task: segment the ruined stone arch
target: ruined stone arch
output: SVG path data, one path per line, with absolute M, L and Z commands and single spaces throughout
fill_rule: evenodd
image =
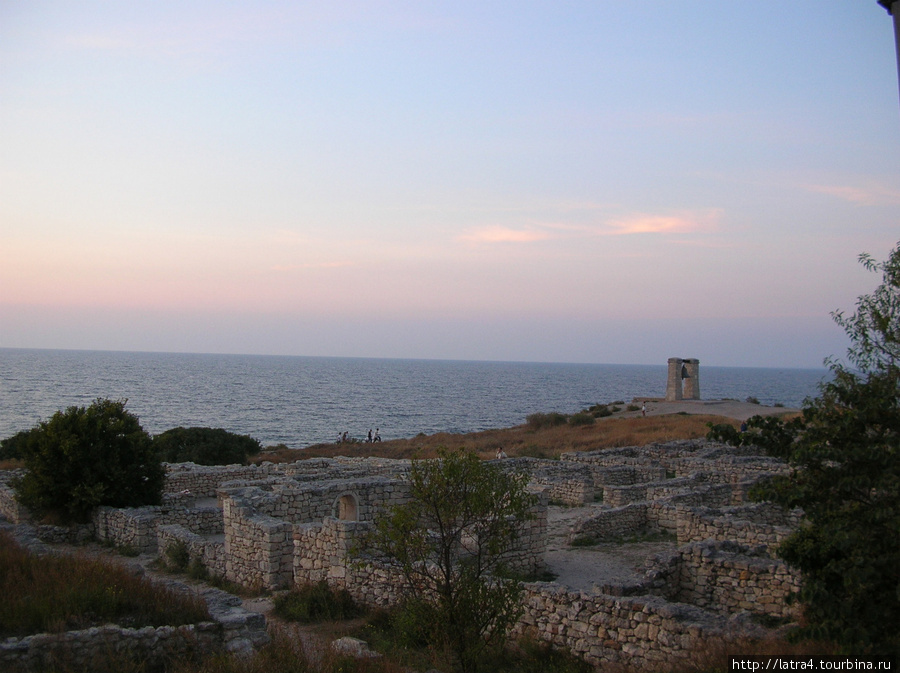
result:
M 347 492 L 337 497 L 333 506 L 333 516 L 339 520 L 348 521 L 359 521 L 359 498 L 355 493 Z
M 699 367 L 699 359 L 669 358 L 668 363 L 668 377 L 666 395 L 666 401 L 676 401 L 684 399 L 700 400 Z

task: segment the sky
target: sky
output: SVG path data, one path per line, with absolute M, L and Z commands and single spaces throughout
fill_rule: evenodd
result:
M 892 19 L 874 0 L 762 0 L 755 2 L 593 0 L 281 2 L 0 0 L 0 347 L 638 364 L 663 364 L 672 356 L 720 366 L 815 367 L 846 351 L 847 339 L 829 313 L 848 310 L 881 279 L 857 263 L 860 252 L 885 260 L 900 238 L 900 100 Z

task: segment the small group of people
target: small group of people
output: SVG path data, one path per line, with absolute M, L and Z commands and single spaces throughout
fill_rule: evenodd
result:
M 367 437 L 364 441 L 367 443 L 377 442 L 381 442 L 382 440 L 380 436 L 380 429 L 376 428 L 373 433 L 372 429 L 368 429 Z M 336 443 L 342 443 L 360 441 L 350 437 L 348 431 L 344 431 L 343 433 L 339 433 L 338 438 Z

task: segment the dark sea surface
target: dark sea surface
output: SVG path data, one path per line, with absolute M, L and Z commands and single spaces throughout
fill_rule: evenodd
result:
M 341 431 L 362 439 L 370 428 L 379 428 L 383 439 L 411 437 L 419 433 L 468 432 L 522 424 L 529 413 L 556 411 L 570 414 L 593 404 L 665 394 L 667 365 L 607 365 L 307 357 L 0 349 L 0 439 L 29 428 L 71 405 L 86 406 L 99 397 L 128 400 L 127 408 L 139 417 L 144 429 L 154 435 L 177 426 L 218 427 L 255 437 L 265 445 L 284 443 L 292 449 L 335 440 Z M 827 374 L 827 370 L 711 367 L 700 364 L 700 387 L 702 399 L 744 399 L 753 395 L 761 404 L 799 407 L 805 397 L 817 395 L 817 385 Z

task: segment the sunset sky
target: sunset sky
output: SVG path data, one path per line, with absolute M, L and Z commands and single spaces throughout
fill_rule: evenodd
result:
M 638 2 L 631 0 L 394 2 L 60 1 L 0 0 L 0 347 L 661 364 L 669 357 L 694 357 L 709 365 L 818 367 L 827 355 L 843 355 L 847 341 L 828 313 L 848 309 L 880 281 L 856 261 L 862 251 L 884 260 L 900 238 L 900 101 L 892 20 L 875 0 L 801 0 Z

